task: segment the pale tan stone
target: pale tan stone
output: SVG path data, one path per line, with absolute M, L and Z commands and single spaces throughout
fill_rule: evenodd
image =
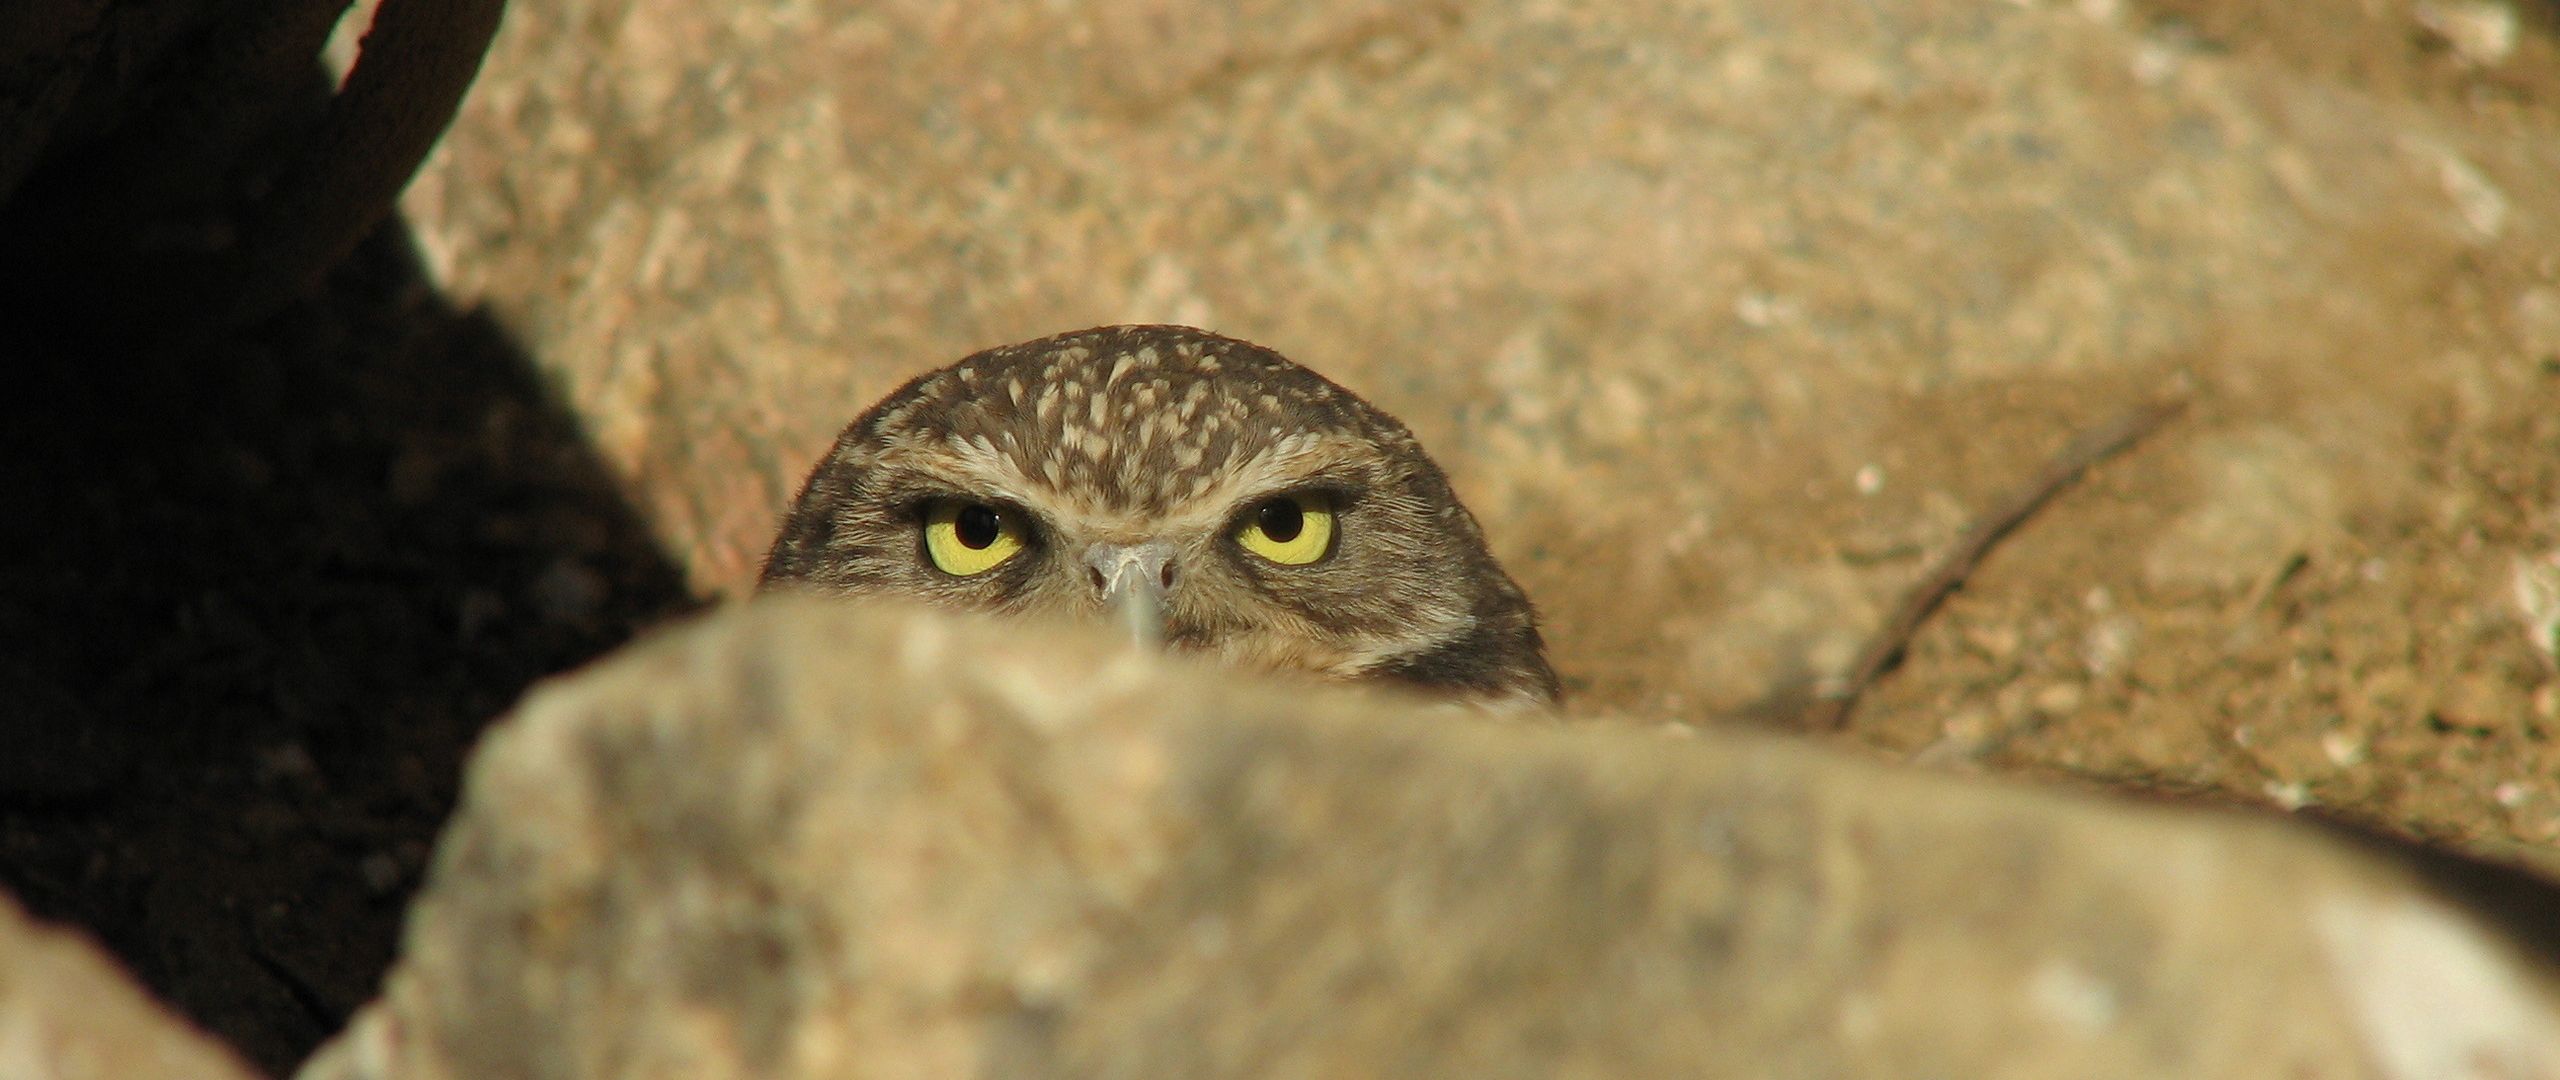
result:
M 0 1076 L 13 1080 L 250 1080 L 256 1074 L 231 1051 L 153 1001 L 93 943 L 71 931 L 35 922 L 5 895 L 0 895 Z
M 2548 956 L 2492 915 L 2468 910 L 2417 866 L 2277 818 L 2140 805 L 1884 766 L 1773 738 L 1707 730 L 1690 737 L 1490 719 L 1379 695 L 1266 683 L 1127 652 L 1098 634 L 792 599 L 721 613 L 541 691 L 488 738 L 384 998 L 303 1074 L 309 1080 L 547 1077 L 1751 1077 L 2560 1077 L 2560 1009 Z

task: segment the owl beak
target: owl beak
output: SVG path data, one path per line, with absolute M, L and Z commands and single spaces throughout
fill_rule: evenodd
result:
M 1173 575 L 1173 550 L 1169 544 L 1151 542 L 1127 545 L 1099 543 L 1087 549 L 1085 560 L 1105 608 L 1142 648 L 1160 647 L 1164 639 L 1166 597 Z

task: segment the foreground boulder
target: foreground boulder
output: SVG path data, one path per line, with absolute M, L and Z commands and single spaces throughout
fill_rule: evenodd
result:
M 2413 865 L 2315 829 L 2273 819 L 2118 802 L 1896 769 L 1765 736 L 1505 723 L 1384 697 L 1263 683 L 1147 657 L 1074 632 L 783 600 L 726 612 L 538 693 L 483 747 L 383 997 L 303 1072 L 306 1078 L 1084 1076 L 1169 1077 L 2560 1076 L 2560 1012 L 2547 959 L 2442 892 Z
M 149 1000 L 95 945 L 66 931 L 43 927 L 31 920 L 8 898 L 0 895 L 0 1076 L 12 1080 L 248 1080 L 254 1073 L 234 1055 Z

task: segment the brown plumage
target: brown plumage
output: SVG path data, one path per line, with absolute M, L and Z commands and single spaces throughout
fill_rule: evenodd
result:
M 1000 612 L 1112 614 L 1142 638 L 1253 667 L 1399 682 L 1488 701 L 1551 703 L 1558 693 L 1528 600 L 1490 555 L 1477 524 L 1405 427 L 1347 390 L 1263 347 L 1183 326 L 1112 326 L 989 350 L 914 379 L 853 421 L 807 479 L 768 557 L 762 584 L 858 595 L 899 595 Z

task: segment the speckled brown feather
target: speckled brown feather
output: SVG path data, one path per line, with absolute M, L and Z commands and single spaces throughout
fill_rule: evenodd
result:
M 997 611 L 1099 611 L 1099 603 L 1071 556 L 1083 543 L 1158 540 L 1177 545 L 1180 576 L 1168 599 L 1168 644 L 1249 666 L 1398 681 L 1482 698 L 1551 703 L 1558 692 L 1527 598 L 1490 555 L 1477 524 L 1405 427 L 1348 391 L 1265 348 L 1185 326 L 1109 326 L 988 350 L 912 380 L 853 421 L 807 479 L 768 557 L 762 583 L 859 595 L 896 594 Z M 1035 523 L 1032 549 L 986 575 L 961 579 L 933 568 L 920 550 L 921 507 L 935 498 L 977 499 L 1006 507 Z M 1335 552 L 1312 565 L 1282 567 L 1244 553 L 1232 540 L 1238 516 L 1261 498 L 1318 489 L 1341 500 Z

